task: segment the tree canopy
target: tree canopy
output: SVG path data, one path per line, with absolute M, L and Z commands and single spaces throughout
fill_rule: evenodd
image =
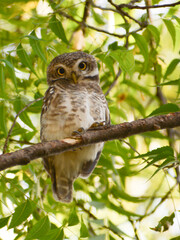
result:
M 0 17 L 0 143 L 1 154 L 0 159 L 0 190 L 0 239 L 24 240 L 37 239 L 41 240 L 80 239 L 108 240 L 119 239 L 135 239 L 139 240 L 160 239 L 180 239 L 180 197 L 179 193 L 180 183 L 179 161 L 180 157 L 180 109 L 179 105 L 180 81 L 179 77 L 180 1 L 140 0 L 112 0 L 93 1 L 63 0 L 1 0 Z M 85 134 L 84 142 L 75 141 L 76 147 L 95 141 L 106 140 L 105 145 L 98 164 L 90 177 L 86 179 L 77 179 L 74 184 L 74 195 L 72 203 L 66 204 L 55 201 L 52 195 L 51 181 L 44 169 L 39 157 L 43 156 L 45 147 L 52 149 L 51 154 L 60 151 L 61 142 L 55 144 L 49 143 L 45 146 L 40 144 L 40 115 L 44 93 L 47 89 L 46 70 L 49 63 L 58 54 L 81 50 L 94 55 L 98 64 L 100 75 L 100 83 L 109 105 L 112 127 L 104 128 Z M 61 145 L 63 149 L 70 146 Z M 31 150 L 36 156 L 32 157 Z M 42 152 L 38 152 L 41 146 Z M 22 151 L 26 157 L 22 156 Z

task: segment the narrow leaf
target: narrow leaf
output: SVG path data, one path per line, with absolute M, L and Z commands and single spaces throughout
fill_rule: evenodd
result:
M 173 226 L 173 222 L 175 217 L 174 211 L 170 216 L 167 216 L 163 218 L 159 221 L 159 224 L 154 228 L 150 228 L 155 231 L 162 232 L 167 231 L 172 224 Z
M 54 32 L 57 37 L 61 39 L 61 40 L 67 44 L 68 44 L 68 41 L 66 37 L 65 32 L 61 23 L 56 17 L 55 15 L 50 19 L 49 24 L 49 26 L 53 32 Z
M 134 38 L 139 48 L 141 53 L 143 56 L 145 61 L 144 64 L 144 68 L 143 72 L 145 72 L 148 66 L 149 59 L 148 48 L 148 44 L 145 38 L 143 38 L 145 37 L 141 35 L 136 33 L 133 33 L 132 35 Z
M 0 64 L 0 97 L 3 98 L 5 97 L 5 79 L 4 72 L 4 68 L 2 64 Z
M 158 29 L 153 25 L 148 25 L 147 28 L 151 33 L 153 36 L 155 40 L 156 44 L 156 46 L 158 46 L 160 41 L 160 33 Z
M 27 201 L 16 208 L 10 223 L 9 228 L 9 229 L 18 226 L 28 218 L 32 212 L 33 208 L 32 210 L 31 204 L 29 200 L 27 200 Z
M 79 219 L 76 212 L 75 208 L 74 208 L 69 217 L 68 224 L 68 226 L 73 226 L 78 224 L 79 223 Z
M 83 220 L 83 218 L 81 215 L 81 222 L 80 235 L 81 238 L 84 238 L 89 236 L 89 233 L 87 228 Z
M 17 52 L 16 50 L 18 56 L 23 64 L 27 67 L 36 75 L 37 75 L 33 67 L 30 59 L 28 55 L 20 43 L 17 48 Z
M 156 115 L 165 114 L 179 111 L 180 109 L 176 104 L 170 103 L 166 103 L 168 104 L 165 104 L 161 106 L 152 112 L 148 117 Z
M 167 68 L 166 73 L 165 71 L 164 79 L 165 79 L 173 72 L 180 61 L 180 59 L 173 59 Z
M 64 237 L 64 233 L 62 228 L 55 228 L 57 229 L 53 229 L 49 231 L 48 231 L 47 235 L 46 235 L 39 239 L 44 240 L 61 240 L 65 239 L 62 237 Z
M 25 239 L 25 240 L 36 239 L 46 235 L 50 229 L 50 223 L 48 217 L 49 216 L 46 216 L 43 218 L 35 224 L 32 228 L 28 233 Z
M 114 60 L 118 62 L 120 67 L 122 70 L 123 71 L 129 73 L 131 76 L 134 70 L 135 62 L 134 64 L 134 59 L 132 51 L 126 50 L 122 50 L 118 49 L 118 50 L 111 51 L 109 54 Z
M 7 134 L 7 130 L 6 121 L 6 115 L 4 102 L 0 102 L 0 131 L 2 131 L 6 137 Z
M 173 46 L 175 46 L 176 38 L 176 33 L 174 25 L 171 20 L 167 19 L 163 19 L 164 22 L 169 33 L 171 37 L 173 42 Z
M 34 52 L 46 63 L 47 61 L 41 47 L 40 43 L 40 39 L 37 40 L 36 37 L 37 38 L 35 31 L 33 30 L 30 35 L 32 37 L 29 37 L 30 44 Z M 33 38 L 34 36 L 35 38 Z
M 8 221 L 10 217 L 9 215 L 8 217 L 2 218 L 0 220 L 0 228 L 2 228 L 7 225 Z

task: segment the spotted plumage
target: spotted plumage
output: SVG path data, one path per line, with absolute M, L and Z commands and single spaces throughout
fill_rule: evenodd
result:
M 66 53 L 58 56 L 52 60 L 47 70 L 47 80 L 49 87 L 45 94 L 41 117 L 41 141 L 59 140 L 71 136 L 72 132 L 82 128 L 86 131 L 95 122 L 104 122 L 108 124 L 110 121 L 108 107 L 105 98 L 99 85 L 99 77 L 97 64 L 93 56 L 83 52 L 79 51 L 80 52 Z M 73 151 L 69 151 L 53 156 L 44 158 L 43 161 L 45 168 L 51 177 L 54 196 L 57 201 L 66 202 L 72 201 L 73 182 L 77 177 L 81 177 L 85 178 L 89 176 L 95 167 L 101 153 L 103 147 L 103 143 L 98 143 Z

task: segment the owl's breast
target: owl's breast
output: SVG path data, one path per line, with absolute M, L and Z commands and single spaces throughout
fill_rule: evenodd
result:
M 87 129 L 96 121 L 105 121 L 105 110 L 103 106 L 103 102 L 98 98 L 96 98 L 90 94 L 86 91 L 62 91 L 57 92 L 51 100 L 49 106 L 44 114 L 42 114 L 41 121 L 41 139 L 46 141 L 51 140 L 60 139 L 71 136 L 72 132 L 81 128 Z

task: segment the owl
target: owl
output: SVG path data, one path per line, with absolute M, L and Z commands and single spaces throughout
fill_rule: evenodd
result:
M 104 95 L 99 84 L 99 76 L 97 64 L 95 59 L 93 56 L 81 51 L 76 51 L 78 52 L 67 53 L 57 56 L 52 60 L 47 69 L 47 82 L 49 87 L 45 94 L 41 115 L 41 141 L 61 140 L 67 137 L 71 137 L 73 132 L 79 129 L 88 130 L 95 123 L 99 123 L 104 122 L 109 125 L 110 120 L 108 106 Z M 55 200 L 67 203 L 72 201 L 73 183 L 75 179 L 79 177 L 86 178 L 91 174 L 97 163 L 103 148 L 103 143 L 98 143 L 71 151 L 69 151 L 48 157 L 44 157 L 43 162 L 45 168 L 51 177 L 53 193 Z

